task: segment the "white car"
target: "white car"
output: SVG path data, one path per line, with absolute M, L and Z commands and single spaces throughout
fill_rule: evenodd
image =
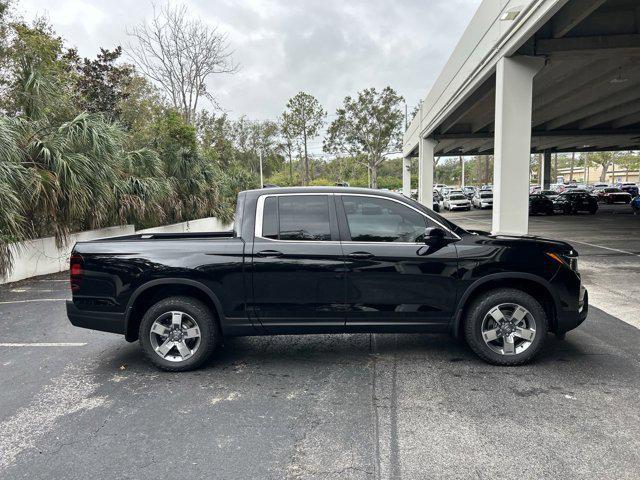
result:
M 443 204 L 444 208 L 448 210 L 460 209 L 467 210 L 471 210 L 471 203 L 463 193 L 459 193 L 457 194 L 451 194 L 445 197 Z
M 476 193 L 472 199 L 472 203 L 474 207 L 482 209 L 483 208 L 492 208 L 493 204 L 493 193 L 490 191 L 483 191 Z

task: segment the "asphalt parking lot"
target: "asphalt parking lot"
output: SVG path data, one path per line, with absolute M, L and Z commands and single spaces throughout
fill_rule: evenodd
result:
M 230 339 L 204 369 L 177 375 L 159 372 L 146 363 L 136 344 L 128 344 L 118 336 L 73 328 L 66 319 L 63 299 L 69 296 L 65 274 L 0 286 L 0 479 L 172 478 L 242 479 L 317 478 L 460 478 L 637 478 L 640 467 L 640 335 L 637 304 L 640 267 L 640 219 L 617 208 L 604 208 L 596 216 L 538 217 L 531 219 L 531 233 L 573 241 L 581 254 L 581 268 L 595 304 L 610 313 L 594 307 L 586 323 L 561 341 L 550 335 L 543 353 L 533 365 L 513 368 L 495 368 L 477 359 L 463 344 L 447 336 L 405 335 L 292 336 Z M 447 217 L 468 227 L 490 229 L 490 211 L 447 213 Z

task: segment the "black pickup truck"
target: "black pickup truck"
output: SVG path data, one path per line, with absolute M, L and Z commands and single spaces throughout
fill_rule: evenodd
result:
M 198 367 L 209 357 L 224 337 L 255 335 L 366 332 L 395 333 L 447 332 L 465 338 L 472 350 L 483 359 L 497 365 L 515 365 L 530 361 L 541 348 L 549 331 L 561 336 L 585 320 L 588 308 L 587 296 L 578 272 L 576 251 L 564 242 L 531 237 L 493 236 L 486 232 L 464 230 L 415 201 L 392 192 L 338 187 L 299 187 L 244 191 L 238 196 L 234 230 L 227 232 L 135 235 L 76 243 L 69 263 L 73 300 L 67 303 L 68 318 L 76 326 L 121 334 L 130 342 L 137 340 L 153 363 L 166 370 L 180 371 Z

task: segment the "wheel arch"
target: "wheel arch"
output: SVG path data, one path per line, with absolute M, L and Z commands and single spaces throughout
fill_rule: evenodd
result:
M 559 300 L 553 292 L 550 284 L 544 279 L 538 276 L 531 274 L 515 272 L 506 272 L 488 275 L 475 281 L 463 293 L 458 303 L 458 307 L 452 323 L 452 333 L 456 338 L 460 335 L 462 323 L 465 317 L 466 311 L 475 298 L 487 291 L 499 288 L 512 288 L 520 290 L 533 296 L 536 300 L 540 301 L 548 317 L 549 327 L 550 331 L 555 331 L 557 327 L 557 321 L 556 317 L 558 309 Z
M 125 312 L 125 338 L 129 343 L 138 340 L 138 331 L 141 319 L 150 306 L 163 298 L 176 295 L 184 295 L 196 298 L 210 307 L 218 319 L 217 328 L 221 329 L 223 315 L 222 304 L 214 292 L 201 282 L 193 280 L 180 278 L 165 278 L 148 281 L 136 289 L 129 300 Z

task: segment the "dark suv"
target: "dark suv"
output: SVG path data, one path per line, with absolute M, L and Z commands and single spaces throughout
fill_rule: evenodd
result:
M 337 187 L 254 189 L 239 193 L 234 231 L 222 232 L 136 235 L 77 243 L 73 250 L 70 269 L 73 300 L 67 303 L 68 315 L 73 325 L 121 334 L 129 341 L 138 340 L 150 359 L 162 369 L 178 371 L 198 367 L 209 357 L 223 337 L 254 335 L 373 332 L 378 333 L 448 333 L 464 337 L 475 353 L 492 364 L 515 365 L 530 361 L 540 350 L 549 331 L 561 336 L 585 320 L 589 303 L 577 269 L 577 253 L 568 243 L 528 236 L 492 235 L 486 232 L 463 229 L 416 202 L 401 195 L 383 191 Z

